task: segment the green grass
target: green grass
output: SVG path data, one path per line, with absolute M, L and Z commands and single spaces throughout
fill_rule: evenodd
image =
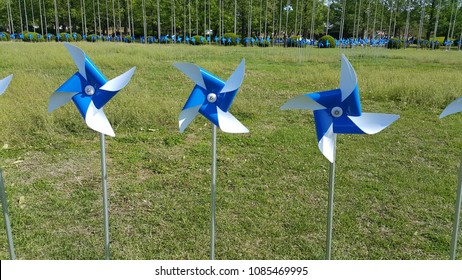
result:
M 246 58 L 246 77 L 230 111 L 251 131 L 245 135 L 218 134 L 217 223 L 216 258 L 221 259 L 323 259 L 325 254 L 328 162 L 318 151 L 312 114 L 308 111 L 282 111 L 278 109 L 286 100 L 299 94 L 336 88 L 339 82 L 341 52 L 345 53 L 357 71 L 363 111 L 401 114 L 398 121 L 377 135 L 338 135 L 333 244 L 333 259 L 447 259 L 449 255 L 459 160 L 462 148 L 461 128 L 462 114 L 439 120 L 438 116 L 448 103 L 462 95 L 460 71 L 462 52 L 452 51 L 361 49 L 318 49 L 168 46 L 78 43 L 109 79 L 137 66 L 133 79 L 104 109 L 116 132 L 116 138 L 107 138 L 108 180 L 110 204 L 111 254 L 116 259 L 209 259 L 211 127 L 207 120 L 199 115 L 182 135 L 178 130 L 178 116 L 193 86 L 192 82 L 172 65 L 176 62 L 193 62 L 226 80 L 242 58 Z M 0 43 L 0 78 L 14 73 L 12 84 L 0 99 L 0 165 L 4 173 L 17 257 L 23 259 L 104 259 L 101 177 L 98 134 L 87 128 L 73 104 L 66 105 L 51 114 L 47 113 L 48 97 L 77 70 L 63 45 L 58 43 L 34 44 Z M 0 230 L 0 259 L 8 259 L 8 251 L 5 230 Z M 462 256 L 462 248 L 459 244 L 458 257 Z

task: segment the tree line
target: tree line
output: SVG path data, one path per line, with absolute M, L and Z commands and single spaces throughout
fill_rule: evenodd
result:
M 32 32 L 57 34 L 61 32 L 104 35 L 153 36 L 158 38 L 164 35 L 190 37 L 195 35 L 222 36 L 226 33 L 234 33 L 244 37 L 268 37 L 288 35 L 298 35 L 312 39 L 328 34 L 336 38 L 374 38 L 378 36 L 427 39 L 436 37 L 455 38 L 462 36 L 462 18 L 459 14 L 462 4 L 462 0 L 0 0 L 0 31 L 6 31 L 11 33 Z

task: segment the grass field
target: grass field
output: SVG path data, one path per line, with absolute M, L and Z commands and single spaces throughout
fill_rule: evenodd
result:
M 325 255 L 328 169 L 329 163 L 318 150 L 312 113 L 308 111 L 282 111 L 278 108 L 290 98 L 303 93 L 338 88 L 341 52 L 348 57 L 358 75 L 363 111 L 401 114 L 398 121 L 377 135 L 338 135 L 333 244 L 333 259 L 448 259 L 454 211 L 459 161 L 462 150 L 461 115 L 454 115 L 439 121 L 438 116 L 447 105 L 462 94 L 462 52 L 370 49 L 300 49 L 228 47 L 156 46 L 79 43 L 109 80 L 137 65 L 133 79 L 104 109 L 117 134 L 115 138 L 107 138 L 108 180 L 110 199 L 111 254 L 114 259 L 209 259 L 211 125 L 201 115 L 180 135 L 178 128 L 178 116 L 193 86 L 192 82 L 172 65 L 176 62 L 193 62 L 226 80 L 242 59 L 246 58 L 246 74 L 244 82 L 230 110 L 251 132 L 245 135 L 218 134 L 217 223 L 216 259 L 323 259 Z M 4 173 L 17 257 L 23 259 L 104 259 L 102 198 L 98 133 L 87 128 L 73 103 L 47 114 L 48 97 L 77 70 L 64 46 L 57 44 L 0 43 L 0 79 L 14 73 L 13 81 L 0 100 L 0 165 Z M 6 236 L 1 216 L 0 259 L 8 259 Z M 459 241 L 458 258 L 462 257 L 462 247 Z

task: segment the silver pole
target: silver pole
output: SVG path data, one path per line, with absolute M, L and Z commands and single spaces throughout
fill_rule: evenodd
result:
M 331 259 L 332 236 L 332 222 L 333 218 L 334 198 L 335 169 L 336 139 L 336 134 L 334 134 L 333 143 L 334 141 L 334 154 L 333 161 L 330 165 L 329 178 L 329 182 L 328 203 L 327 226 L 326 251 L 326 259 L 329 260 Z
M 216 135 L 217 131 L 215 125 L 213 125 L 212 132 L 212 177 L 211 204 L 211 260 L 214 260 L 215 256 L 215 225 L 216 193 Z
M 459 184 L 458 188 L 456 201 L 455 208 L 454 224 L 452 240 L 451 245 L 451 256 L 450 256 L 452 260 L 455 260 L 456 256 L 457 242 L 458 232 L 460 220 L 460 213 L 462 201 L 462 158 L 461 161 L 459 173 Z
M 10 258 L 11 260 L 15 260 L 16 256 L 14 250 L 14 246 L 13 242 L 12 233 L 8 211 L 7 203 L 6 194 L 4 187 L 3 179 L 2 175 L 2 171 L 0 168 L 0 191 L 2 206 L 7 236 L 8 241 Z
M 110 259 L 109 236 L 109 230 L 108 205 L 107 182 L 106 160 L 105 145 L 105 138 L 104 134 L 100 133 L 101 145 L 101 159 L 102 175 L 103 197 L 104 222 L 105 244 L 105 254 L 106 260 Z

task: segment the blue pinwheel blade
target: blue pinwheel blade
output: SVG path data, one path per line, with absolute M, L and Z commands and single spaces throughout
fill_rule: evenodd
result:
M 206 90 L 199 86 L 195 86 L 183 108 L 180 114 L 179 119 L 179 124 L 180 132 L 183 132 L 192 121 L 196 117 L 199 112 L 199 110 L 203 105 L 205 101 L 206 97 Z
M 333 124 L 333 118 L 330 113 L 326 110 L 314 110 L 314 115 L 316 130 L 318 141 L 318 147 L 323 155 L 331 162 L 334 162 L 335 146 L 335 138 Z
M 217 113 L 218 125 L 221 130 L 228 133 L 248 133 L 249 131 L 246 127 L 233 116 L 230 112 L 226 112 L 222 111 L 219 107 L 215 107 L 217 108 Z
M 96 108 L 100 109 L 113 97 L 122 89 L 126 86 L 132 77 L 136 68 L 135 66 L 128 71 L 121 75 L 107 82 L 101 87 L 97 93 L 93 98 L 93 101 L 96 107 Z
M 87 107 L 87 111 L 85 115 L 85 121 L 87 125 L 87 126 L 96 131 L 109 136 L 114 137 L 115 137 L 115 134 L 113 129 L 104 113 L 102 108 L 100 109 L 96 108 L 93 103 L 94 102 L 90 102 L 89 106 Z
M 440 115 L 439 117 L 440 119 L 452 114 L 457 113 L 462 111 L 462 97 L 459 97 L 459 98 L 450 103 L 443 111 Z
M 195 83 L 205 89 L 206 89 L 206 87 L 202 74 L 201 69 L 197 66 L 191 63 L 177 63 L 173 65 L 187 76 Z
M 340 89 L 342 93 L 342 101 L 343 101 L 347 98 L 353 93 L 354 93 L 358 83 L 356 74 L 351 64 L 348 60 L 344 54 L 342 54 L 340 82 Z M 359 104 L 359 94 L 358 97 L 358 101 L 357 101 Z
M 245 59 L 242 59 L 241 63 L 240 63 L 236 69 L 226 82 L 224 87 L 221 89 L 221 93 L 225 93 L 230 92 L 237 91 L 240 87 L 242 83 L 244 78 L 245 68 Z
M 49 113 L 69 102 L 73 96 L 83 91 L 83 86 L 86 82 L 79 72 L 77 72 L 55 91 L 51 96 L 49 100 L 48 109 Z
M 0 81 L 0 95 L 2 95 L 5 91 L 11 81 L 13 77 L 12 73 L 11 75 L 10 75 L 5 78 L 1 80 Z
M 352 121 L 363 133 L 370 134 L 374 134 L 379 132 L 387 127 L 400 118 L 400 116 L 395 114 L 391 114 L 369 113 L 364 113 L 360 116 L 348 116 Z
M 86 56 L 84 52 L 79 48 L 74 46 L 67 43 L 64 43 L 65 46 L 69 52 L 79 70 L 79 72 L 86 80 L 87 78 L 85 66 Z

